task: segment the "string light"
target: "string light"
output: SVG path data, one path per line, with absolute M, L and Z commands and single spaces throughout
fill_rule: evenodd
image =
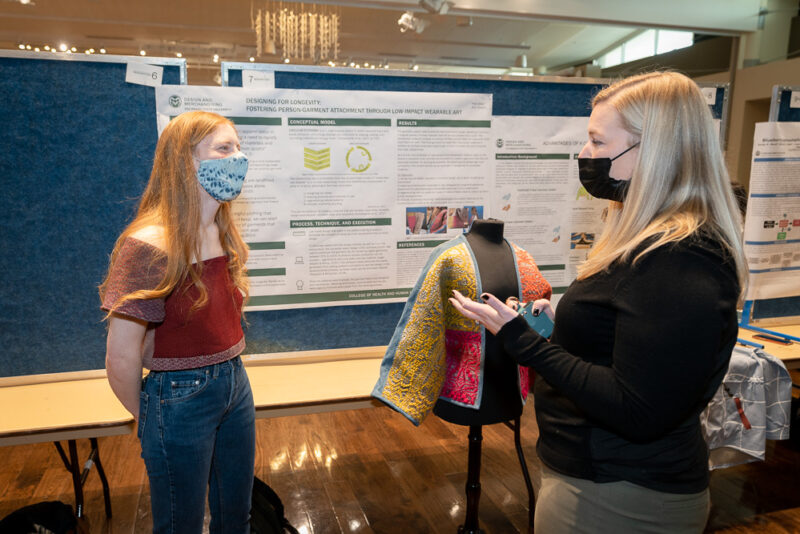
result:
M 25 51 L 25 50 L 39 52 L 46 51 L 54 53 L 60 52 L 69 54 L 82 52 L 75 46 L 71 46 L 63 42 L 56 45 L 45 44 L 40 46 L 37 46 L 25 43 L 17 43 L 17 49 Z M 82 50 L 83 55 L 91 55 L 97 53 L 106 54 L 107 50 L 104 48 L 95 49 L 93 46 Z M 148 52 L 142 47 L 137 54 L 142 57 L 147 56 Z M 213 55 L 213 63 L 219 63 L 221 60 L 218 53 Z M 256 61 L 256 55 L 251 56 L 247 56 L 248 60 L 252 63 Z M 181 52 L 175 52 L 175 56 L 182 59 L 185 55 Z M 291 58 L 285 57 L 284 63 L 291 63 Z M 333 60 L 327 63 L 331 66 L 337 66 Z M 365 63 L 365 67 L 369 66 L 369 63 Z M 376 68 L 373 64 L 372 68 Z M 155 53 L 158 54 L 157 50 Z

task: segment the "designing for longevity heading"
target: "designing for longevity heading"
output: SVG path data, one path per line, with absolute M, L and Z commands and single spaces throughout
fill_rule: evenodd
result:
M 248 97 L 245 100 L 247 111 L 251 112 L 296 113 L 300 112 L 323 113 L 340 113 L 406 115 L 459 115 L 464 111 L 460 109 L 401 108 L 344 107 L 324 107 L 319 100 L 307 99 L 288 99 Z

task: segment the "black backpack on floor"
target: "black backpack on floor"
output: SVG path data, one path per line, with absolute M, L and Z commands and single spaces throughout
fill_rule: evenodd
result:
M 24 534 L 37 533 L 66 534 L 78 532 L 78 523 L 71 506 L 59 501 L 46 501 L 26 506 L 11 513 L 0 521 L 0 533 L 7 534 Z
M 284 515 L 284 507 L 279 497 L 271 487 L 257 477 L 254 477 L 251 510 L 251 518 L 250 522 L 252 534 L 300 534 L 289 522 Z

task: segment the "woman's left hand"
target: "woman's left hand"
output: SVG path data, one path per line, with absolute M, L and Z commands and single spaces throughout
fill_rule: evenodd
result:
M 470 300 L 457 291 L 453 289 L 453 297 L 449 299 L 451 303 L 461 315 L 470 319 L 477 321 L 493 334 L 497 334 L 503 325 L 515 318 L 518 314 L 517 311 L 503 303 L 494 296 L 487 293 L 482 293 L 481 298 L 485 303 L 481 303 Z

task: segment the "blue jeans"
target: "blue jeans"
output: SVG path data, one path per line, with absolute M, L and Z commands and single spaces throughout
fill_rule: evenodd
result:
M 149 479 L 154 533 L 201 533 L 202 529 L 207 488 L 211 516 L 210 533 L 248 533 L 255 453 L 255 410 L 249 381 L 240 357 L 228 361 L 192 370 L 152 372 L 143 380 L 138 431 Z

